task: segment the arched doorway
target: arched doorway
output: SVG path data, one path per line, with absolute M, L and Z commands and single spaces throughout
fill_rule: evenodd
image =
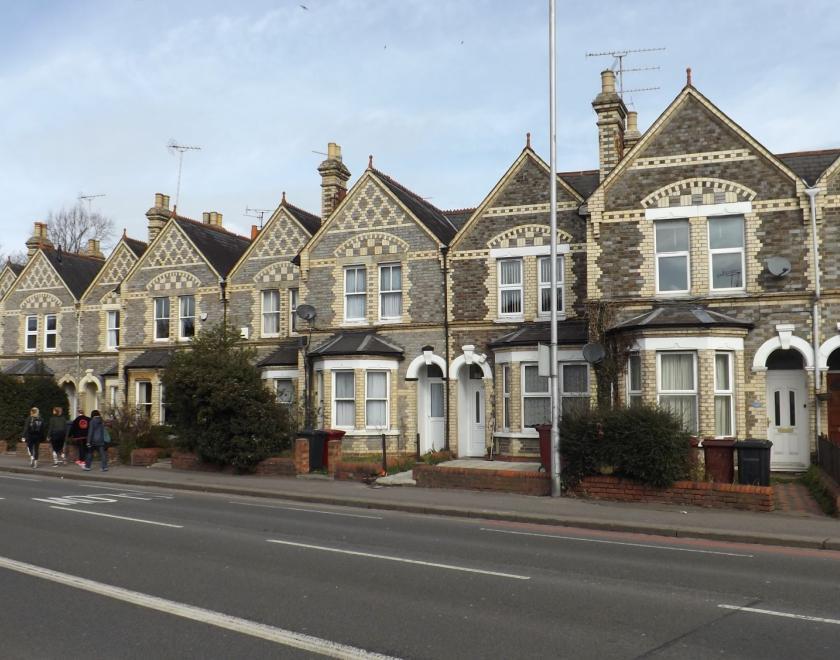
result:
M 482 456 L 486 455 L 485 438 L 485 421 L 486 417 L 485 400 L 484 372 L 478 364 L 468 364 L 459 370 L 459 411 L 458 456 Z
M 445 393 L 442 369 L 436 364 L 430 364 L 419 369 L 417 390 L 418 430 L 420 441 L 420 453 L 424 454 L 431 451 L 437 451 L 444 448 L 445 440 Z
M 68 401 L 68 409 L 67 411 L 69 418 L 74 419 L 78 413 L 77 391 L 74 382 L 68 381 L 63 384 L 63 389 Z
M 807 468 L 810 461 L 809 427 L 810 423 L 807 392 L 807 381 L 804 369 L 805 365 L 802 354 L 794 349 L 776 349 L 766 359 L 767 377 L 768 438 L 773 444 L 771 452 L 771 465 L 774 470 L 798 470 Z
M 840 443 L 840 348 L 832 351 L 827 360 L 827 389 L 829 396 L 827 410 L 828 435 L 830 440 Z
M 99 391 L 96 383 L 89 381 L 84 384 L 84 409 L 86 415 L 90 415 L 91 412 L 99 407 Z

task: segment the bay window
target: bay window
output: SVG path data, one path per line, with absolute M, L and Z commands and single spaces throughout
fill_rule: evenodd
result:
M 280 405 L 290 406 L 295 402 L 295 394 L 294 379 L 275 379 L 274 383 L 275 387 L 276 400 Z
M 137 397 L 136 398 L 138 411 L 148 418 L 151 416 L 152 404 L 152 386 L 150 381 L 138 381 L 136 384 Z
M 334 374 L 334 404 L 333 408 L 334 412 L 334 423 L 336 427 L 343 428 L 353 428 L 355 425 L 355 379 L 353 371 L 336 371 Z
M 384 429 L 388 427 L 388 373 L 383 371 L 367 371 L 366 376 L 366 389 L 365 400 L 366 428 L 377 429 Z
M 534 364 L 526 365 L 522 367 L 522 423 L 523 429 L 538 424 L 551 423 L 551 401 L 549 387 L 549 378 L 538 375 L 538 366 Z
M 658 293 L 689 293 L 689 220 L 664 220 L 655 222 L 656 281 Z
M 640 405 L 642 400 L 641 357 L 639 353 L 633 353 L 628 357 L 627 370 L 627 400 L 629 405 Z
M 561 417 L 569 413 L 580 412 L 588 408 L 589 402 L 588 369 L 587 364 L 561 363 L 559 377 L 560 377 Z
M 499 309 L 499 317 L 521 317 L 523 313 L 523 294 L 522 259 L 500 259 L 498 263 Z
M 661 407 L 671 412 L 682 421 L 684 427 L 689 433 L 697 434 L 697 373 L 696 354 L 692 352 L 663 352 L 657 354 L 657 372 L 658 402 Z
M 504 430 L 510 430 L 511 402 L 511 372 L 510 365 L 504 364 L 502 368 L 503 394 L 503 416 L 502 425 Z
M 734 426 L 733 422 L 734 416 L 733 353 L 720 352 L 715 354 L 714 385 L 714 401 L 715 435 L 719 437 L 734 436 Z

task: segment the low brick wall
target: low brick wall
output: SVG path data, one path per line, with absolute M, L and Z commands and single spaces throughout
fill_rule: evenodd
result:
M 153 464 L 157 462 L 161 450 L 157 448 L 140 448 L 132 450 L 130 457 L 130 465 L 137 467 L 145 467 Z
M 256 467 L 255 474 L 261 476 L 287 476 L 292 477 L 296 476 L 296 468 L 294 459 L 291 457 L 271 457 L 259 463 Z
M 381 463 L 367 462 L 355 462 L 351 460 L 337 461 L 333 477 L 338 480 L 366 481 L 372 477 L 380 474 L 381 470 Z
M 413 470 L 413 476 L 418 487 L 482 490 L 544 496 L 550 494 L 550 481 L 547 474 L 540 472 L 527 472 L 499 469 L 471 469 L 425 465 L 416 465 Z
M 172 469 L 211 472 L 221 472 L 221 466 L 202 462 L 196 454 L 185 452 L 176 451 L 172 453 L 171 462 Z
M 178 470 L 212 472 L 222 472 L 228 474 L 240 474 L 233 466 L 221 466 L 201 461 L 196 454 L 176 451 L 172 455 L 172 468 Z M 295 461 L 292 457 L 270 457 L 257 464 L 254 473 L 259 476 L 296 476 Z
M 835 510 L 840 512 L 840 487 L 828 473 L 821 468 L 818 468 L 819 477 L 822 484 L 834 500 L 835 504 Z
M 295 469 L 297 474 L 308 474 L 310 462 L 309 457 L 309 438 L 297 438 L 294 447 L 294 459 Z
M 677 481 L 671 487 L 660 489 L 612 476 L 590 476 L 583 479 L 573 490 L 575 494 L 596 499 L 631 502 L 646 502 L 691 505 L 714 508 L 731 508 L 755 511 L 772 511 L 774 507 L 773 488 L 769 487 L 705 482 Z

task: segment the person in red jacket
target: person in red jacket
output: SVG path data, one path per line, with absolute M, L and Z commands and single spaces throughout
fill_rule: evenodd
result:
M 84 415 L 84 411 L 80 409 L 77 416 L 71 423 L 68 433 L 68 437 L 78 449 L 78 457 L 76 464 L 80 466 L 84 466 L 87 453 L 87 438 L 90 422 L 90 418 Z

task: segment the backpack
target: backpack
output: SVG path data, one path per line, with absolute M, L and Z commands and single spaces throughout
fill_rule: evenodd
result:
M 43 423 L 43 419 L 35 417 L 37 418 L 33 418 L 30 424 L 30 428 L 33 434 L 39 435 L 42 433 Z

